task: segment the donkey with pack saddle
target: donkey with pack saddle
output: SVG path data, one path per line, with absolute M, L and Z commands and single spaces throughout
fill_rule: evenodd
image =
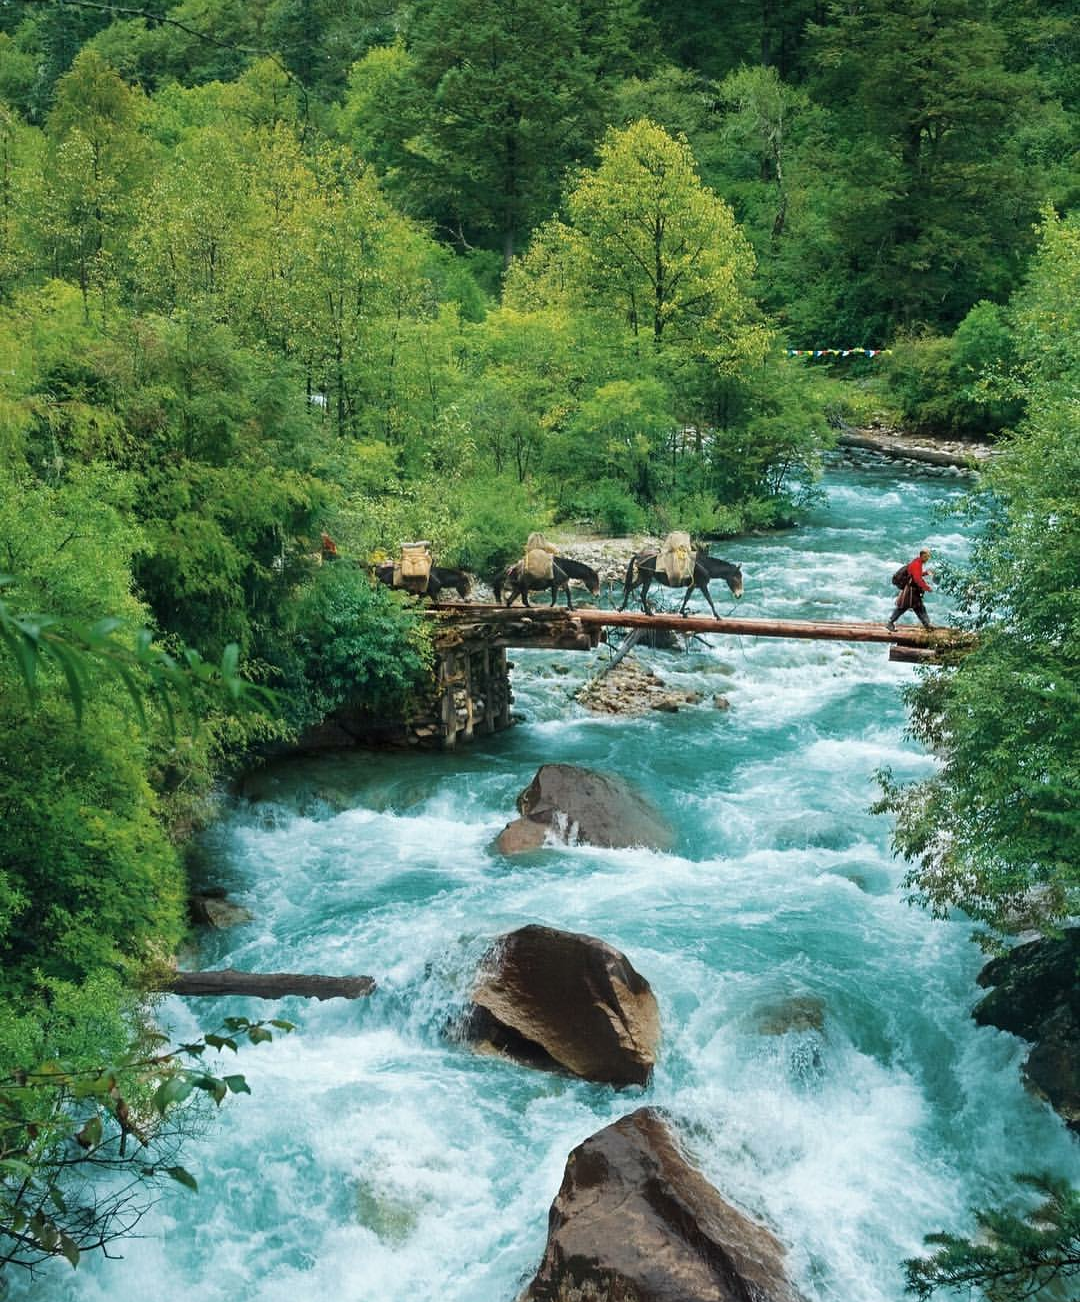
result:
M 624 583 L 624 598 L 619 610 L 625 610 L 633 589 L 640 587 L 642 609 L 649 614 L 655 613 L 648 603 L 648 592 L 653 582 L 676 588 L 687 588 L 679 613 L 685 617 L 689 600 L 695 589 L 703 594 L 715 618 L 720 618 L 709 591 L 709 583 L 714 579 L 723 579 L 737 600 L 743 596 L 743 579 L 740 567 L 726 561 L 708 556 L 707 547 L 692 548 L 689 535 L 682 531 L 669 534 L 660 550 L 641 551 L 633 556 L 628 565 Z
M 473 583 L 466 571 L 433 565 L 427 542 L 402 544 L 400 557 L 397 561 L 374 565 L 373 570 L 377 580 L 394 589 L 406 591 L 418 597 L 426 595 L 437 605 L 439 594 L 445 588 L 455 589 L 463 601 L 468 598 Z
M 600 592 L 600 579 L 598 573 L 587 565 L 562 556 L 552 556 L 551 578 L 534 578 L 527 573 L 521 561 L 505 568 L 495 579 L 492 585 L 496 601 L 504 601 L 508 608 L 519 596 L 525 606 L 529 607 L 528 592 L 550 589 L 552 594 L 551 606 L 556 605 L 559 588 L 565 588 L 568 609 L 574 609 L 570 587 L 570 580 L 580 580 L 594 597 L 598 597 Z

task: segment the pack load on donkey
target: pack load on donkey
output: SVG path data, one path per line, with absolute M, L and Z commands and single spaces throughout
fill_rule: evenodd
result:
M 400 558 L 395 564 L 393 582 L 394 588 L 402 588 L 415 594 L 424 594 L 428 589 L 432 566 L 432 559 L 429 542 L 425 541 L 402 543 Z
M 656 561 L 656 572 L 665 574 L 669 586 L 684 586 L 692 582 L 696 557 L 692 547 L 689 533 L 681 531 L 672 531 L 665 538 Z
M 554 575 L 554 559 L 556 548 L 548 544 L 542 533 L 534 532 L 529 535 L 526 545 L 523 566 L 524 572 L 529 578 L 546 583 L 552 583 Z

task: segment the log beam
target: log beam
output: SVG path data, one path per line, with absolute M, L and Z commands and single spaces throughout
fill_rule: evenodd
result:
M 212 971 L 178 972 L 158 985 L 159 990 L 187 996 L 244 996 L 268 999 L 276 999 L 288 996 L 310 997 L 321 1000 L 336 998 L 354 999 L 369 996 L 377 985 L 370 976 L 337 976 L 282 973 L 254 973 L 224 969 Z
M 895 645 L 890 647 L 888 659 L 892 662 L 909 663 L 935 663 L 939 657 L 938 652 L 928 647 L 919 647 Z

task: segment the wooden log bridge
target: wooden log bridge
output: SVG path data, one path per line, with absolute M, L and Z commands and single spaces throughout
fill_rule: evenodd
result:
M 408 744 L 446 748 L 507 727 L 512 723 L 508 648 L 587 651 L 596 647 L 610 627 L 634 631 L 667 630 L 685 634 L 713 634 L 887 644 L 890 660 L 912 663 L 940 662 L 971 647 L 973 636 L 959 630 L 939 629 L 928 631 L 917 625 L 889 631 L 883 623 L 701 617 L 598 609 L 594 607 L 509 607 L 483 603 L 454 602 L 427 609 L 424 614 L 435 622 L 436 673 L 431 699 L 405 727 Z
M 445 603 L 428 611 L 444 628 L 482 624 L 496 626 L 500 631 L 494 643 L 503 646 L 535 646 L 583 650 L 598 643 L 601 629 L 612 627 L 635 629 L 662 629 L 688 634 L 715 634 L 831 641 L 865 642 L 926 651 L 936 657 L 970 648 L 974 636 L 953 628 L 924 629 L 921 625 L 901 626 L 891 632 L 884 623 L 761 619 L 726 617 L 681 616 L 671 611 L 655 614 L 584 607 L 569 611 L 564 607 L 506 607 L 488 604 Z

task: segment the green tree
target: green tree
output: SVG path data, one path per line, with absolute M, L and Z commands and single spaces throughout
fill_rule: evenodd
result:
M 719 98 L 732 109 L 723 124 L 724 137 L 756 156 L 760 181 L 771 188 L 774 194 L 770 241 L 778 241 L 783 233 L 790 196 L 790 185 L 785 174 L 794 120 L 809 109 L 809 97 L 784 83 L 773 67 L 743 67 L 725 77 L 718 89 Z
M 768 334 L 756 321 L 748 291 L 755 258 L 728 206 L 701 183 L 690 148 L 645 119 L 622 130 L 609 131 L 599 149 L 598 167 L 584 172 L 565 200 L 569 219 L 546 226 L 508 284 L 508 300 L 526 305 L 560 301 L 592 311 L 603 321 L 628 327 L 630 344 L 637 352 L 670 353 L 675 366 L 681 360 L 705 361 L 722 373 L 733 374 L 762 357 Z
M 48 150 L 37 229 L 54 274 L 74 278 L 82 295 L 85 315 L 89 318 L 91 291 L 98 292 L 103 311 L 107 294 L 117 276 L 117 259 L 123 254 L 125 234 L 131 223 L 133 192 L 142 175 L 147 153 L 139 130 L 139 98 L 97 54 L 83 50 L 57 86 L 56 101 L 47 122 Z
M 366 108 L 366 139 L 382 135 L 395 146 L 383 145 L 379 152 L 392 169 L 388 175 L 394 193 L 402 196 L 411 211 L 432 216 L 446 233 L 464 245 L 477 236 L 495 239 L 508 265 L 524 233 L 555 206 L 563 170 L 585 152 L 594 122 L 596 87 L 583 47 L 578 5 L 571 0 L 434 0 L 413 10 L 407 33 L 407 55 L 390 56 L 374 50 L 353 82 L 353 118 Z M 371 92 L 376 86 L 392 91 L 383 101 Z
M 137 209 L 139 223 L 131 238 L 132 277 L 136 302 L 145 310 L 184 310 L 221 321 L 237 316 L 228 291 L 242 281 L 240 263 L 252 237 L 252 164 L 245 138 L 221 122 L 187 131 L 149 183 Z
M 0 302 L 6 298 L 31 266 L 31 253 L 28 243 L 28 221 L 31 216 L 25 198 L 36 174 L 41 133 L 24 126 L 13 111 L 0 100 Z
M 811 26 L 816 64 L 814 96 L 831 107 L 851 147 L 845 201 L 832 212 L 833 237 L 844 251 L 845 277 L 854 282 L 860 315 L 880 330 L 892 324 L 953 327 L 979 297 L 1003 298 L 1017 281 L 1028 248 L 1028 226 L 1046 196 L 1043 172 L 1016 147 L 1021 126 L 1042 114 L 1038 83 L 1029 71 L 1018 70 L 995 9 L 967 0 L 869 0 L 859 6 L 830 3 L 820 24 Z
M 805 28 L 808 20 L 821 12 L 820 0 L 767 0 L 721 7 L 703 5 L 697 0 L 649 0 L 646 8 L 657 24 L 663 37 L 663 47 L 673 58 L 711 78 L 721 79 L 742 64 L 776 68 L 781 77 L 788 78 L 801 67 L 805 46 Z

